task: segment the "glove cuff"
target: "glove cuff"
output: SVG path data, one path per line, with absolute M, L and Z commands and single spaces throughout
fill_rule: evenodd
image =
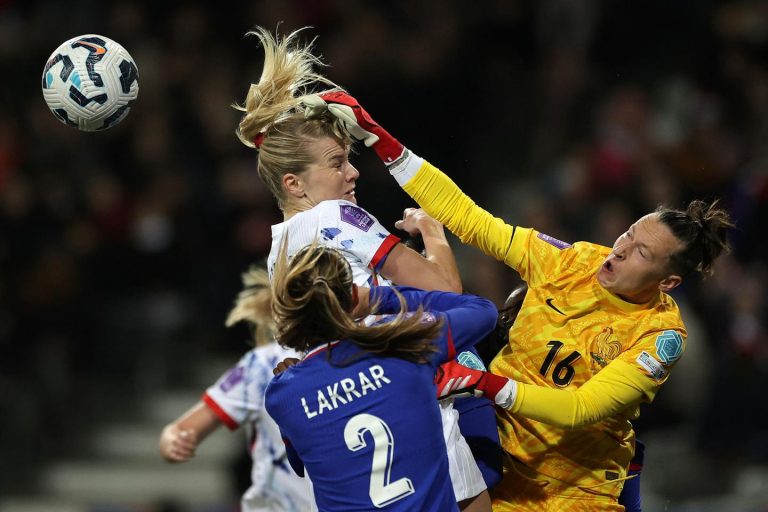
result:
M 502 408 L 511 411 L 515 403 L 517 394 L 517 382 L 511 379 L 504 379 L 508 382 L 499 390 L 494 399 L 495 403 Z
M 411 152 L 405 148 L 404 149 L 403 157 L 388 167 L 390 173 L 401 187 L 405 186 L 415 175 L 419 170 L 423 164 L 424 160 Z
M 387 166 L 394 165 L 404 156 L 406 149 L 402 144 L 386 132 L 382 130 L 383 133 L 372 132 L 379 140 L 373 144 L 372 147 L 379 157 Z

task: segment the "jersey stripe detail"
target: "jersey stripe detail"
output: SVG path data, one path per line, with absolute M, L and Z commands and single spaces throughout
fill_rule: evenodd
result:
M 384 240 L 375 253 L 369 265 L 372 270 L 379 271 L 379 265 L 382 264 L 388 254 L 400 240 L 396 235 L 389 234 Z
M 446 321 L 447 331 L 446 342 L 448 349 L 448 360 L 452 360 L 456 358 L 456 351 L 450 326 Z
M 239 427 L 238 423 L 226 413 L 212 397 L 207 393 L 203 393 L 202 400 L 230 430 L 237 430 Z

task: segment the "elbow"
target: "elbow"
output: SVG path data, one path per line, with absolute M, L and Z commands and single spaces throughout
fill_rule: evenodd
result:
M 486 298 L 478 297 L 479 306 L 478 319 L 477 317 L 478 323 L 489 326 L 489 332 L 495 328 L 498 320 L 498 311 L 494 303 Z
M 591 410 L 583 404 L 579 404 L 582 406 L 577 406 L 572 418 L 569 419 L 568 423 L 564 428 L 571 430 L 575 430 L 593 425 L 608 417 L 604 415 L 601 415 L 598 410 Z

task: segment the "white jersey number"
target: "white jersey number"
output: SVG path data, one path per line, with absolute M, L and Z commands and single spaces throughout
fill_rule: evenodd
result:
M 345 442 L 349 450 L 357 451 L 367 446 L 364 437 L 366 432 L 370 433 L 373 439 L 374 445 L 369 492 L 369 495 L 374 506 L 381 508 L 416 492 L 410 479 L 404 477 L 390 483 L 391 468 L 394 448 L 394 441 L 389 427 L 381 418 L 368 414 L 359 414 L 350 419 L 345 426 L 344 433 Z

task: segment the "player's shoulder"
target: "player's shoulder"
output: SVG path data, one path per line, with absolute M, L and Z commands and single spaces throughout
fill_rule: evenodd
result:
M 299 357 L 299 354 L 295 350 L 281 346 L 275 340 L 264 345 L 259 346 L 248 352 L 258 357 L 264 358 L 267 357 L 280 357 L 284 358 L 291 357 Z
M 377 221 L 375 217 L 363 207 L 349 201 L 340 199 L 322 201 L 313 208 L 319 216 L 333 218 L 361 229 L 366 230 Z
M 597 263 L 602 261 L 610 252 L 610 248 L 589 242 L 579 241 L 572 243 L 565 242 L 543 233 L 533 230 L 531 236 L 535 241 L 536 251 L 539 256 L 549 263 L 543 271 L 553 280 L 570 280 L 574 275 L 589 274 L 594 273 Z
M 595 243 L 584 241 L 578 241 L 571 245 L 569 253 L 573 255 L 572 257 L 582 259 L 586 261 L 592 261 L 596 259 L 602 260 L 610 254 L 611 248 Z
M 345 210 L 358 211 L 368 213 L 364 208 L 350 201 L 342 199 L 330 199 L 322 201 L 316 205 L 309 211 L 318 214 L 332 214 L 340 217 Z

